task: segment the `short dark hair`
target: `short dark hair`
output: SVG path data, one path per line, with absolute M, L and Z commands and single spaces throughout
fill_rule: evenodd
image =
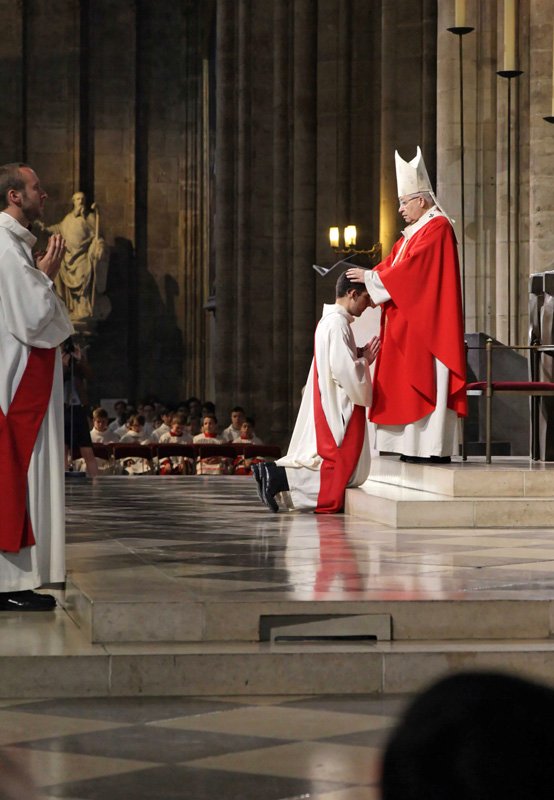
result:
M 488 800 L 495 797 L 515 800 L 525 797 L 541 800 L 551 799 L 554 780 L 554 762 L 552 758 L 554 735 L 551 723 L 554 713 L 554 691 L 549 687 L 507 674 L 488 672 L 468 672 L 446 677 L 434 684 L 418 696 L 407 709 L 389 740 L 384 754 L 381 784 L 381 797 L 385 800 L 432 800 L 447 797 L 453 800 Z
M 25 180 L 21 173 L 21 168 L 30 168 L 28 164 L 21 162 L 15 162 L 6 164 L 0 166 L 0 210 L 4 210 L 8 207 L 7 194 L 9 190 L 23 191 L 26 185 Z
M 231 409 L 231 413 L 236 412 L 240 412 L 244 414 L 245 412 L 244 408 L 241 406 L 236 406 Z
M 350 281 L 346 276 L 346 272 L 343 272 L 339 277 L 336 284 L 336 298 L 345 297 L 350 289 L 355 289 L 359 293 L 367 290 L 365 283 Z

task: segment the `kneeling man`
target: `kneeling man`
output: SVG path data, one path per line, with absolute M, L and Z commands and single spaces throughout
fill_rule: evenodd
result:
M 370 449 L 365 409 L 372 403 L 372 390 L 369 369 L 379 350 L 379 340 L 376 336 L 362 348 L 357 348 L 350 324 L 373 304 L 364 283 L 349 281 L 344 272 L 337 281 L 335 304 L 325 306 L 315 334 L 314 357 L 287 455 L 275 463 L 256 465 L 255 476 L 260 497 L 270 510 L 277 512 L 279 508 L 275 495 L 285 491 L 290 493 L 290 505 L 293 509 L 314 511 L 318 513 L 335 513 L 343 510 L 346 486 L 358 486 L 368 478 L 370 464 Z

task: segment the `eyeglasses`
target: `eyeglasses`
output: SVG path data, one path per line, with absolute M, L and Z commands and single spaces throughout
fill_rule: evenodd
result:
M 399 199 L 399 205 L 400 207 L 404 207 L 408 205 L 408 203 L 421 197 L 421 195 L 417 195 L 409 198 Z

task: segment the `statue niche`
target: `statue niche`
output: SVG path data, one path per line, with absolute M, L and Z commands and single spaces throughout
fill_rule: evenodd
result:
M 111 310 L 110 300 L 105 294 L 109 255 L 109 248 L 101 235 L 99 210 L 95 203 L 87 210 L 86 197 L 83 192 L 77 192 L 72 196 L 73 208 L 59 223 L 47 227 L 41 224 L 42 230 L 50 235 L 56 233 L 61 234 L 66 242 L 66 250 L 60 270 L 55 282 L 57 292 L 64 301 L 68 309 L 70 317 L 77 330 L 91 330 L 97 322 L 107 318 Z

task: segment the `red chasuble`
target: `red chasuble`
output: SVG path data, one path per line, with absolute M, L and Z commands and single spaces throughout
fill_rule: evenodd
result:
M 315 513 L 330 514 L 342 511 L 344 506 L 344 497 L 347 484 L 355 469 L 360 457 L 364 442 L 366 425 L 365 418 L 365 410 L 363 406 L 355 405 L 347 426 L 343 440 L 339 447 L 336 442 L 328 423 L 322 406 L 316 359 L 314 354 L 314 412 L 317 448 L 318 455 L 323 459 L 320 471 L 320 489 Z
M 40 428 L 49 404 L 53 382 L 56 348 L 46 349 L 32 347 L 26 367 L 6 415 L 0 410 L 0 485 L 2 489 L 2 512 L 0 516 L 0 550 L 15 553 L 36 543 L 27 506 L 27 474 L 32 454 Z
M 396 243 L 389 257 L 375 268 L 392 299 L 383 305 L 381 321 L 381 350 L 378 356 L 373 385 L 373 404 L 369 416 L 374 423 L 385 425 L 402 425 L 415 422 L 434 411 L 436 402 L 436 389 L 434 359 L 440 360 L 449 370 L 448 407 L 464 417 L 467 412 L 464 334 L 457 246 L 452 226 L 445 216 L 434 217 L 409 239 L 397 263 L 393 266 L 394 259 L 405 239 Z

